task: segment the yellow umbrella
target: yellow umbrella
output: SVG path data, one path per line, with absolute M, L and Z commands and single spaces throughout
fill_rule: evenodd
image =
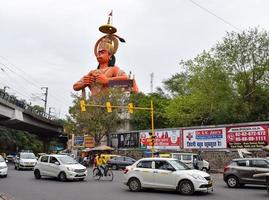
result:
M 110 150 L 114 150 L 114 148 L 104 145 L 101 145 L 90 149 L 89 151 L 103 151 Z

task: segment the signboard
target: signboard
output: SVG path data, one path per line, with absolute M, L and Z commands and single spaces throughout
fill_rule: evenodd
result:
M 134 132 L 130 133 L 127 133 L 117 134 L 118 140 L 118 148 L 138 148 L 139 146 L 139 132 Z
M 226 148 L 226 132 L 225 128 L 209 128 L 207 129 L 195 129 L 183 130 L 183 148 L 188 149 L 211 149 Z
M 83 146 L 84 142 L 84 136 L 75 136 L 74 139 L 74 146 Z
M 248 126 L 228 127 L 226 128 L 227 136 L 227 146 L 230 148 L 260 148 L 269 144 L 268 125 L 257 125 L 253 126 Z
M 95 142 L 93 137 L 91 136 L 84 136 L 84 144 L 85 148 L 91 148 L 95 147 Z
M 165 130 L 161 131 L 155 131 L 155 149 L 179 149 L 180 147 L 180 130 Z M 146 146 L 149 150 L 151 147 L 149 143 L 149 136 L 150 138 L 149 132 L 140 132 L 140 141 L 141 147 L 142 147 Z

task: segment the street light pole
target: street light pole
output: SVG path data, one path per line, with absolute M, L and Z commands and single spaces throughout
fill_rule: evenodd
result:
M 41 94 L 45 95 L 45 99 L 41 99 L 44 101 L 44 111 L 46 114 L 47 103 L 48 91 L 48 87 L 41 87 L 41 90 L 45 89 L 45 92 Z
M 4 86 L 3 89 L 5 93 L 6 91 L 6 89 L 10 89 L 10 87 L 8 86 Z

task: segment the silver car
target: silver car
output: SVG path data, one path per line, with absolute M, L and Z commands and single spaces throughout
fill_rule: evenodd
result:
M 245 184 L 266 185 L 267 183 L 266 178 L 264 177 L 255 177 L 252 175 L 260 173 L 265 173 L 269 172 L 269 160 L 268 160 L 264 158 L 240 158 L 238 159 L 233 159 L 230 164 L 224 167 L 224 170 L 223 179 L 226 183 L 228 187 L 232 188 L 241 187 L 245 185 Z

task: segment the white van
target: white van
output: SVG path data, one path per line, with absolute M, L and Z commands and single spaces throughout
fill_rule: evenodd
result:
M 190 167 L 191 168 L 193 168 L 208 172 L 210 170 L 210 166 L 208 161 L 202 159 L 202 158 L 199 154 L 191 153 L 171 153 L 171 157 L 176 159 L 184 163 Z

